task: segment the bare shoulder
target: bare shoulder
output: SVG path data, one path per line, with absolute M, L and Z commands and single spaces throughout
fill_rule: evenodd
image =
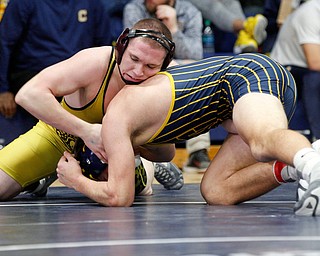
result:
M 157 88 L 170 87 L 170 81 L 169 77 L 165 75 L 160 73 L 153 76 L 141 83 L 140 86 L 147 87 Z
M 165 121 L 173 102 L 173 89 L 169 78 L 165 75 L 159 74 L 150 78 L 141 84 L 132 86 L 126 86 L 123 92 L 125 96 L 121 98 L 122 102 L 122 114 L 118 114 L 121 116 L 126 116 L 127 122 L 132 125 L 132 134 L 135 134 L 133 141 L 138 145 L 147 141 L 155 134 Z
M 46 81 L 46 85 L 56 89 L 55 90 L 57 95 L 67 95 L 81 88 L 85 88 L 94 93 L 95 88 L 99 88 L 105 74 L 107 66 L 108 65 L 112 48 L 109 46 L 104 47 L 88 48 L 80 51 L 68 59 L 65 60 L 49 67 L 41 75 L 42 80 Z
M 75 75 L 81 79 L 85 79 L 89 83 L 96 81 L 100 81 L 104 77 L 110 58 L 112 50 L 112 47 L 108 46 L 101 47 L 88 48 L 80 51 L 69 60 L 71 61 L 67 64 L 75 71 Z
M 153 113 L 151 117 L 148 118 L 151 120 L 157 116 L 160 112 L 167 112 L 171 104 L 172 100 L 172 95 L 173 91 L 168 77 L 164 75 L 155 75 L 142 83 L 138 85 L 126 85 L 118 94 L 112 101 L 117 104 L 122 106 L 121 108 L 124 112 L 128 112 L 129 109 L 131 113 L 132 112 L 136 112 L 137 115 L 147 115 Z
M 112 47 L 110 46 L 101 46 L 103 47 L 99 47 L 87 48 L 80 51 L 75 55 L 75 58 L 79 59 L 83 59 L 89 62 L 94 62 L 98 61 L 105 62 L 109 60 L 111 55 L 112 49 Z
M 164 83 L 159 77 L 152 77 L 142 84 L 136 85 L 126 85 L 112 100 L 109 105 L 103 122 L 109 125 L 105 126 L 107 127 L 115 132 L 129 132 L 132 136 L 133 145 L 142 145 L 154 135 L 164 122 L 169 112 L 172 101 L 171 91 L 168 82 Z M 126 129 L 120 129 L 119 127 L 124 128 Z
M 112 48 L 111 46 L 102 46 L 98 47 L 93 47 L 84 49 L 78 52 L 85 55 L 88 54 L 99 53 L 103 55 L 107 54 L 110 55 Z
M 158 98 L 167 97 L 166 94 L 170 94 L 171 92 L 171 85 L 170 80 L 167 76 L 158 74 L 154 76 L 149 78 L 143 82 L 137 85 L 126 85 L 121 91 L 121 97 L 125 97 L 129 99 L 138 99 L 144 102 L 154 99 L 154 97 Z M 130 102 L 134 104 L 134 101 Z

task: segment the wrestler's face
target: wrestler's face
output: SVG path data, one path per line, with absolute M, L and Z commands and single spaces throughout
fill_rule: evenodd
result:
M 163 47 L 159 46 L 151 45 L 150 42 L 151 39 L 147 39 L 140 37 L 130 39 L 127 48 L 126 48 L 122 57 L 121 63 L 119 66 L 121 74 L 123 79 L 132 83 L 139 83 L 154 75 L 159 72 L 162 66 L 164 59 L 166 56 L 166 51 Z
M 170 5 L 171 7 L 171 0 L 145 0 L 145 5 L 148 12 L 153 14 L 154 12 L 155 14 L 158 5 Z

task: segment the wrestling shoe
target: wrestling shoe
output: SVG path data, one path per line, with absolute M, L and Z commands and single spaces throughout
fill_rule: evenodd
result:
M 296 203 L 294 207 L 294 211 L 296 215 L 303 216 L 319 216 L 320 214 L 320 207 L 319 203 L 320 197 L 320 180 L 318 179 L 319 180 L 315 180 L 309 184 L 308 188 L 304 191 L 305 187 L 299 186 L 301 185 L 299 182 L 298 190 L 297 194 L 298 198 L 301 197 Z
M 238 37 L 235 43 L 233 50 L 235 54 L 245 53 L 252 52 L 258 52 L 258 46 L 257 42 L 246 32 L 247 31 L 241 30 L 238 35 Z
M 302 190 L 300 191 L 301 197 L 297 202 L 294 207 L 294 211 L 296 215 L 305 216 L 319 216 L 320 214 L 320 203 L 319 205 L 320 197 L 320 164 L 313 166 L 313 170 L 310 174 L 310 181 L 308 180 L 306 181 L 310 184 L 309 185 L 305 191 L 306 192 L 302 193 L 301 194 Z
M 211 162 L 206 149 L 201 149 L 201 150 L 191 153 L 188 160 L 186 164 L 183 168 L 183 171 L 187 173 L 204 173 L 208 167 L 210 163 Z
M 22 193 L 25 194 L 31 194 L 32 196 L 39 197 L 45 197 L 47 193 L 49 187 L 56 179 L 57 181 L 57 175 L 56 173 L 52 175 L 42 179 L 26 187 Z
M 182 172 L 176 165 L 170 162 L 166 163 L 162 162 L 164 163 L 154 163 L 155 172 L 154 175 L 155 179 L 161 184 L 168 190 L 178 190 L 182 188 L 184 184 L 184 180 Z
M 247 32 L 249 36 L 253 38 L 259 46 L 266 38 L 267 36 L 266 28 L 268 24 L 267 18 L 260 14 L 256 14 L 258 15 L 252 17 L 248 17 L 244 23 L 244 28 L 245 32 Z
M 302 179 L 300 179 L 298 183 L 297 191 L 296 196 L 296 201 L 300 201 L 303 196 L 308 188 L 309 186 L 308 182 L 306 180 Z

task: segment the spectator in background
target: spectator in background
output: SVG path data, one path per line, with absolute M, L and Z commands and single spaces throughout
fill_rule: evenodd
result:
M 320 95 L 320 0 L 309 0 L 298 8 L 291 14 L 286 19 L 281 27 L 276 41 L 270 55 L 273 58 L 289 69 L 296 81 L 299 92 L 301 92 L 301 97 L 306 114 L 307 119 L 309 123 L 312 135 L 316 139 L 320 139 L 320 100 Z
M 104 16 L 104 9 L 100 0 L 60 0 L 56 1 L 46 0 L 10 0 L 0 24 L 0 120 L 0 136 L 6 139 L 5 144 L 7 144 L 12 140 L 29 129 L 35 124 L 37 120 L 17 106 L 14 100 L 14 96 L 23 84 L 43 69 L 53 64 L 68 58 L 80 50 L 85 48 L 104 45 L 109 41 L 108 25 Z M 11 129 L 6 128 L 7 125 Z
M 140 19 L 152 17 L 161 20 L 169 29 L 172 34 L 176 47 L 174 58 L 178 63 L 187 62 L 203 58 L 202 35 L 202 16 L 200 11 L 189 2 L 181 0 L 132 0 L 125 6 L 123 14 L 123 23 L 125 27 L 132 27 L 132 25 Z M 207 168 L 210 162 L 208 151 L 210 147 L 210 134 L 208 133 L 201 135 L 186 142 L 186 148 L 189 155 L 189 159 L 183 168 L 184 171 L 189 172 L 204 172 Z
M 267 39 L 263 42 L 261 51 L 266 54 L 270 54 L 276 40 L 279 30 L 283 23 L 290 13 L 296 9 L 299 5 L 308 0 L 269 0 L 265 2 L 264 6 L 263 15 L 268 19 L 268 24 L 266 29 L 267 33 Z
M 160 19 L 170 30 L 173 36 L 173 40 L 176 45 L 176 49 L 174 57 L 176 59 L 187 60 L 185 59 L 197 60 L 203 58 L 202 35 L 202 17 L 201 12 L 190 3 L 182 0 L 132 0 L 124 7 L 123 18 L 123 23 L 124 27 L 131 27 L 138 20 L 151 17 Z
M 214 25 L 222 31 L 231 32 L 235 33 L 238 36 L 234 46 L 234 53 L 253 52 L 258 52 L 258 46 L 264 41 L 266 37 L 266 33 L 267 19 L 263 15 L 259 14 L 253 17 L 246 18 L 241 5 L 240 1 L 232 0 L 200 0 L 187 0 L 192 3 L 201 11 L 204 18 L 211 20 Z

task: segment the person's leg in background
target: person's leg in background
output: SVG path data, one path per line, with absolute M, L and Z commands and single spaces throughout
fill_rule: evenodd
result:
M 198 136 L 187 141 L 186 142 L 186 149 L 189 155 L 189 156 L 187 163 L 184 166 L 182 171 L 190 173 L 195 172 L 202 173 L 206 170 L 210 163 L 210 159 L 208 153 L 211 143 L 210 138 L 210 134 L 209 132 Z
M 303 76 L 302 97 L 303 103 L 305 107 L 307 119 L 309 122 L 312 135 L 312 140 L 314 141 L 320 138 L 320 111 L 319 113 L 320 107 L 320 72 L 316 71 L 309 71 Z
M 303 106 L 303 113 L 308 124 L 310 131 L 310 140 L 314 141 L 319 138 L 320 134 L 320 115 L 318 110 L 320 106 L 319 98 L 320 96 L 320 72 L 315 71 L 311 71 L 307 68 L 299 67 L 290 65 L 286 67 L 294 77 L 297 87 L 297 94 L 298 96 L 297 101 L 301 101 Z

